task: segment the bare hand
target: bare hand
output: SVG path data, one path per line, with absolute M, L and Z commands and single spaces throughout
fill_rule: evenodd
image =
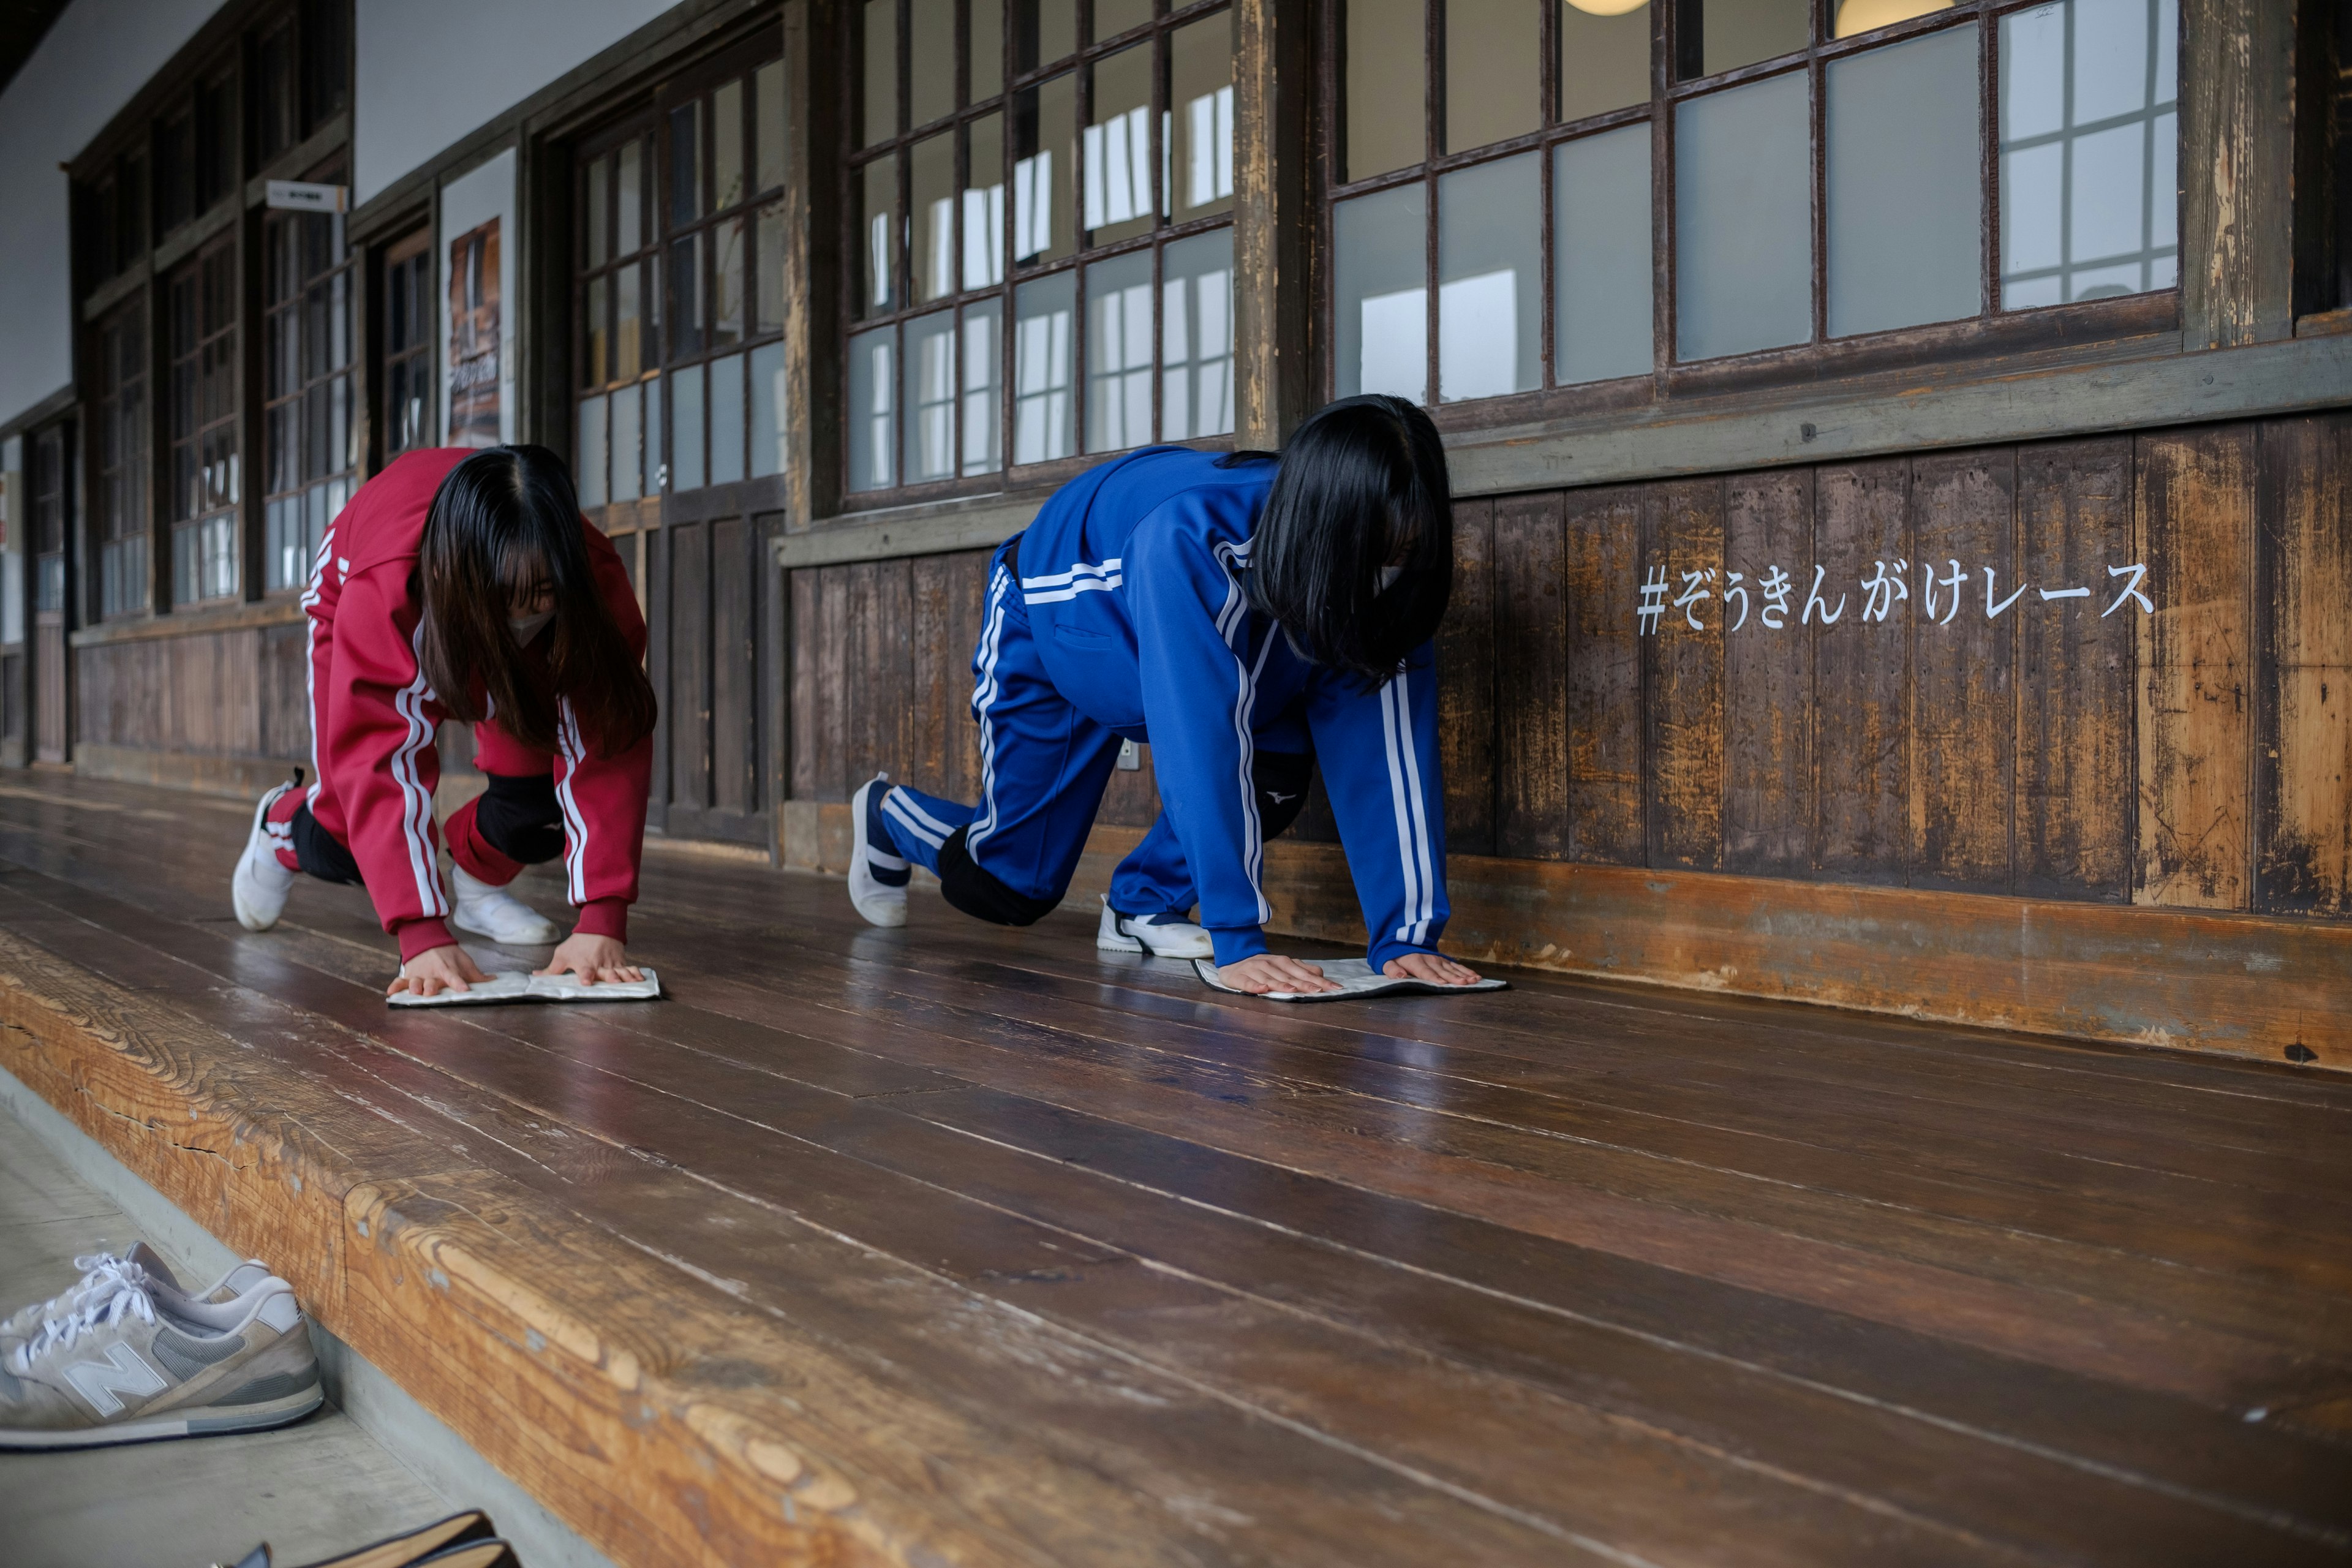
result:
M 1383 966 L 1383 973 L 1393 978 L 1410 978 L 1438 984 L 1463 985 L 1476 984 L 1481 977 L 1475 972 L 1441 955 L 1423 952 L 1409 952 L 1389 961 Z
M 607 936 L 574 932 L 555 949 L 549 966 L 535 973 L 543 976 L 574 973 L 583 984 L 592 985 L 602 982 L 635 983 L 644 980 L 643 970 L 626 963 L 625 944 Z
M 1269 953 L 1262 953 L 1221 968 L 1218 974 L 1225 984 L 1258 995 L 1274 992 L 1306 994 L 1339 991 L 1341 987 L 1324 977 L 1320 965 Z
M 409 993 L 428 998 L 444 990 L 464 993 L 474 984 L 486 984 L 489 979 L 455 942 L 425 950 L 404 964 L 400 974 L 387 988 L 387 995 Z

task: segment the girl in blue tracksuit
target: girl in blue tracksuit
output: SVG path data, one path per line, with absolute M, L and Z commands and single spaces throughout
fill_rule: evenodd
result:
M 1425 413 L 1402 399 L 1369 395 L 1332 404 L 1305 422 L 1279 457 L 1147 447 L 1082 474 L 1048 500 L 1031 527 L 994 553 L 975 659 L 973 712 L 982 729 L 982 800 L 969 806 L 876 778 L 855 797 L 851 895 L 861 914 L 877 925 L 902 925 L 909 861 L 934 870 L 951 905 L 1000 924 L 1030 925 L 1061 901 L 1123 741 L 1150 742 L 1163 813 L 1117 870 L 1102 917 L 1100 945 L 1215 960 L 1226 982 L 1253 992 L 1331 990 L 1318 966 L 1269 953 L 1262 928 L 1272 913 L 1260 888 L 1264 845 L 1296 819 L 1318 762 L 1370 935 L 1368 959 L 1384 973 L 1459 984 L 1477 977 L 1435 951 L 1448 915 L 1433 639 L 1451 590 L 1451 500 L 1442 445 Z

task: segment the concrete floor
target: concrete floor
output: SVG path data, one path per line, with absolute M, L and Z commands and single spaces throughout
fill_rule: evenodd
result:
M 269 1542 L 279 1568 L 312 1563 L 451 1512 L 415 1476 L 340 1411 L 330 1407 L 292 1426 L 268 1433 L 182 1440 L 52 1454 L 0 1453 L 0 1560 L 8 1568 L 197 1568 L 236 1562 L 259 1542 Z M 0 1316 L 69 1286 L 76 1254 L 128 1246 L 139 1235 L 126 1213 L 78 1177 L 5 1111 L 0 1110 Z

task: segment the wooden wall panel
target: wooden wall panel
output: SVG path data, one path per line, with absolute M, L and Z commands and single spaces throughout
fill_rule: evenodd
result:
M 1810 584 L 1814 558 L 1814 477 L 1810 469 L 1790 469 L 1733 479 L 1726 490 L 1724 571 L 1706 618 L 1720 622 L 1724 647 L 1723 752 L 1723 869 L 1780 876 L 1808 875 L 1812 867 L 1816 730 L 1814 640 L 1804 626 L 1771 628 L 1762 624 L 1756 584 L 1774 565 Z M 1736 598 L 1732 574 L 1740 574 Z
M 1845 575 L 1859 562 L 1906 562 L 1911 596 L 1901 606 L 1902 621 L 1872 628 L 1871 636 L 1853 635 L 1816 623 L 1805 629 L 1812 638 L 1817 710 L 1814 865 L 1821 875 L 1844 880 L 1899 884 L 1906 875 L 1909 836 L 1911 626 L 1922 613 L 1919 557 L 1909 540 L 1910 463 L 1901 458 L 1822 468 L 1815 478 L 1815 559 Z M 1802 615 L 1800 603 L 1789 618 Z
M 1642 864 L 1647 850 L 1643 754 L 1644 733 L 1641 641 L 1637 621 L 1644 493 L 1641 486 L 1570 491 L 1563 499 L 1568 639 L 1566 652 L 1568 858 L 1588 863 Z
M 2007 449 L 1940 455 L 1915 460 L 1911 489 L 1911 531 L 1921 575 L 1935 574 L 1935 620 L 1930 622 L 1926 591 L 1914 600 L 1909 879 L 1911 885 L 2000 892 L 2010 886 L 2015 729 L 2013 657 L 2026 599 L 2011 597 L 2021 585 L 2014 566 L 2014 457 Z M 1952 596 L 1955 562 L 1960 577 L 1956 604 Z
M 257 748 L 262 755 L 307 759 L 312 754 L 309 703 L 309 629 L 305 623 L 266 628 L 259 635 L 260 668 Z
M 1651 866 L 1710 870 L 1721 865 L 1723 838 L 1724 643 L 1719 617 L 1710 621 L 1695 606 L 1671 607 L 1692 585 L 1686 573 L 1719 572 L 1724 557 L 1725 480 L 1711 479 L 1658 485 L 1645 533 L 1641 579 L 1644 586 L 1664 577 L 1668 607 L 1642 641 L 1644 656 L 1644 703 L 1648 718 L 1649 794 L 1647 821 Z
M 1449 853 L 1494 853 L 1496 836 L 1497 784 L 1510 777 L 1508 770 L 1497 771 L 1498 724 L 1496 651 L 1498 634 L 1496 529 L 1494 503 L 1481 500 L 1457 504 L 1454 510 L 1454 581 L 1447 613 L 1436 641 L 1440 684 L 1440 750 L 1446 805 L 1444 828 Z M 1556 697 L 1565 650 L 1555 645 L 1546 664 Z M 1558 604 L 1557 548 L 1545 591 Z M 1557 502 L 1549 506 L 1552 533 L 1558 531 Z M 1524 508 L 1524 501 L 1505 502 L 1507 510 Z
M 958 649 L 957 599 L 960 557 L 945 555 L 916 559 L 910 563 L 909 584 L 912 647 L 910 751 L 891 772 L 893 779 L 949 798 L 970 799 L 955 794 L 950 752 L 961 727 L 970 727 L 968 682 L 952 678 L 964 668 L 970 648 Z
M 1570 810 L 1566 786 L 1570 776 L 1567 678 L 1569 653 L 1564 562 L 1565 516 L 1558 496 L 1513 498 L 1497 505 L 1494 521 L 1495 576 L 1493 649 L 1496 676 L 1493 841 L 1497 853 L 1522 858 L 1560 858 L 1567 853 Z
M 2352 416 L 2336 415 L 2279 421 L 2262 430 L 2258 497 L 2260 588 L 2255 600 L 2262 666 L 2254 744 L 2256 837 L 2254 906 L 2263 911 L 2340 916 L 2352 912 Z
M 670 562 L 669 679 L 664 701 L 669 735 L 669 801 L 692 808 L 709 805 L 712 679 L 708 609 L 711 574 L 711 525 L 706 522 L 675 523 L 667 530 Z
M 2133 673 L 2139 616 L 2134 605 L 2103 616 L 2116 595 L 2109 569 L 2134 562 L 2129 437 L 2024 447 L 2018 456 L 2019 572 L 2035 589 L 2019 606 L 2018 723 L 2015 819 L 2016 892 L 2124 901 L 2129 898 L 2131 855 L 2130 805 L 2134 793 Z M 2077 585 L 2091 589 L 2089 599 L 2042 600 L 2042 589 L 2065 591 Z
M 2138 901 L 2177 906 L 2242 910 L 2251 887 L 2249 795 L 2252 768 L 2250 616 L 2254 431 L 2251 426 L 2228 426 L 2137 437 L 2135 511 L 2140 543 L 2132 559 L 2148 565 L 2147 593 L 2155 607 L 2137 641 L 2138 816 Z
M 709 523 L 713 575 L 710 586 L 711 689 L 714 719 L 710 735 L 712 805 L 720 812 L 745 814 L 760 811 L 763 804 L 759 781 L 761 709 L 757 700 L 759 662 L 754 570 L 755 532 L 744 518 L 730 518 Z
M 823 571 L 805 568 L 789 573 L 791 661 L 789 790 L 793 799 L 822 799 L 820 779 L 825 751 L 820 717 L 835 689 L 826 685 L 824 662 L 820 653 L 822 636 Z

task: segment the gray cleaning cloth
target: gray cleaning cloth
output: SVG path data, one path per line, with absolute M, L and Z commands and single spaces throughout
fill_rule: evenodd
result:
M 397 1007 L 426 1007 L 493 1005 L 532 1002 L 593 1003 L 637 1001 L 659 998 L 661 991 L 657 974 L 651 968 L 643 968 L 641 982 L 604 982 L 589 987 L 572 973 L 543 976 L 517 972 L 502 973 L 463 992 L 445 991 L 428 998 L 405 992 L 387 997 L 390 1005 Z
M 1389 976 L 1373 970 L 1366 959 L 1318 960 L 1325 978 L 1341 986 L 1339 991 L 1309 993 L 1277 992 L 1262 994 L 1263 1000 L 1300 1003 L 1328 1002 L 1393 993 L 1420 993 L 1451 994 L 1507 989 L 1507 982 L 1489 976 L 1469 985 L 1454 985 Z M 1192 961 L 1197 973 L 1211 987 L 1232 994 L 1256 995 L 1221 981 L 1217 965 L 1206 958 Z

